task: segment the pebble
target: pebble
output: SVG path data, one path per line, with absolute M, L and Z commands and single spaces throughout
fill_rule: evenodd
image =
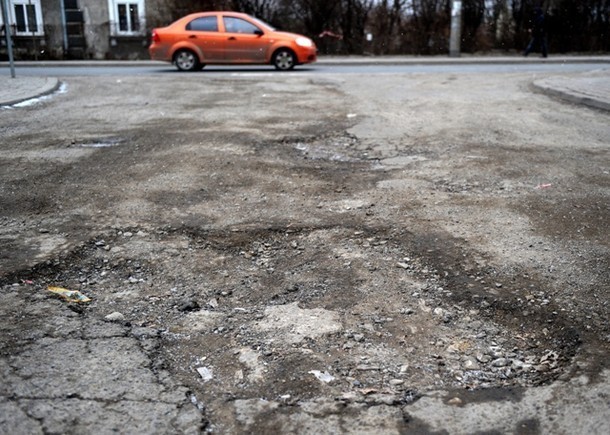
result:
M 354 334 L 353 339 L 357 342 L 363 342 L 364 340 L 364 335 L 362 334 Z
M 495 367 L 504 367 L 508 365 L 509 365 L 510 361 L 508 359 L 504 358 L 498 358 L 494 360 L 493 360 L 491 364 Z
M 480 370 L 480 366 L 478 363 L 476 358 L 472 357 L 468 357 L 464 360 L 463 364 L 463 368 L 466 370 Z
M 122 313 L 118 312 L 114 312 L 104 317 L 104 319 L 109 322 L 120 322 L 124 320 L 125 320 L 125 316 Z
M 182 312 L 197 311 L 200 307 L 197 301 L 189 298 L 190 299 L 185 299 L 181 300 L 178 304 L 178 310 Z
M 316 378 L 322 382 L 326 383 L 330 383 L 336 379 L 335 377 L 328 373 L 328 371 L 323 372 L 316 370 L 312 370 L 307 373 L 313 374 Z
M 477 354 L 476 357 L 477 361 L 481 363 L 487 363 L 491 361 L 491 357 L 489 355 L 481 354 Z

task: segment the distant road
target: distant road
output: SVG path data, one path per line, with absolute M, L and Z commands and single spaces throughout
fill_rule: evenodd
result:
M 573 61 L 569 63 L 546 62 L 467 63 L 463 62 L 447 63 L 422 63 L 394 64 L 385 63 L 355 64 L 328 64 L 322 63 L 297 67 L 292 72 L 277 72 L 270 66 L 238 66 L 234 67 L 222 66 L 208 66 L 199 72 L 187 73 L 178 72 L 171 64 L 154 64 L 143 62 L 141 66 L 131 63 L 125 66 L 116 65 L 116 63 L 104 64 L 92 66 L 86 63 L 64 64 L 60 66 L 53 66 L 46 63 L 41 66 L 32 66 L 29 62 L 26 66 L 16 65 L 16 74 L 24 76 L 52 76 L 56 77 L 77 76 L 107 76 L 111 75 L 122 76 L 167 74 L 172 76 L 215 75 L 275 74 L 279 75 L 290 74 L 401 74 L 422 73 L 453 73 L 457 74 L 482 73 L 571 73 L 599 70 L 610 70 L 610 63 L 604 62 L 587 62 L 579 63 Z M 3 66 L 0 70 L 0 75 L 8 76 L 10 72 L 8 67 Z

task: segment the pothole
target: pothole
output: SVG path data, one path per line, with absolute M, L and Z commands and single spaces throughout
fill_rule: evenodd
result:
M 458 271 L 453 263 L 442 271 L 436 264 L 443 261 L 427 250 L 424 256 L 412 250 L 415 245 L 425 248 L 412 234 L 365 228 L 334 227 L 223 232 L 122 230 L 96 238 L 78 251 L 3 280 L 5 290 L 14 282 L 26 283 L 29 291 L 40 292 L 49 284 L 81 291 L 93 300 L 83 311 L 85 315 L 100 318 L 119 311 L 130 325 L 160 330 L 163 344 L 158 354 L 169 370 L 184 383 L 198 390 L 201 380 L 197 370 L 203 360 L 214 376 L 206 385 L 204 397 L 214 392 L 242 397 L 276 397 L 309 398 L 321 395 L 340 396 L 349 390 L 359 395 L 382 393 L 401 397 L 408 392 L 442 388 L 482 388 L 535 385 L 558 376 L 573 355 L 578 339 L 561 327 L 556 315 L 547 312 L 542 298 L 536 315 L 520 316 L 513 289 L 499 283 L 503 278 L 487 270 Z M 243 349 L 250 349 L 260 363 L 255 376 L 251 376 L 252 367 L 243 362 Z M 471 287 L 456 277 L 472 276 Z M 328 374 L 328 383 L 310 373 Z

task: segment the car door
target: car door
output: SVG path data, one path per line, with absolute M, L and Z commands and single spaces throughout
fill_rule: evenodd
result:
M 223 34 L 219 31 L 218 18 L 217 14 L 195 18 L 187 24 L 185 30 L 188 41 L 196 45 L 201 51 L 204 57 L 204 63 L 224 62 L 225 45 L 226 39 Z
M 225 60 L 230 63 L 264 63 L 267 51 L 270 45 L 269 39 L 259 27 L 249 21 L 238 17 L 228 16 L 222 16 L 225 33 Z

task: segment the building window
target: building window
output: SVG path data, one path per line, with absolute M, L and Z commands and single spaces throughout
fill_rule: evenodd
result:
M 144 0 L 109 0 L 109 5 L 111 28 L 111 32 L 113 36 L 119 36 L 142 35 L 145 28 L 144 21 Z
M 8 17 L 12 32 L 17 36 L 43 36 L 44 32 L 40 0 L 8 0 Z M 0 13 L 0 22 L 2 25 L 2 17 Z

